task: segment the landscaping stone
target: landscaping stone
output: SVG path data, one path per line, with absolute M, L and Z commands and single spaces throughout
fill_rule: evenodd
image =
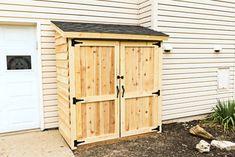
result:
M 211 140 L 214 139 L 213 135 L 212 135 L 209 133 L 204 129 L 198 125 L 197 125 L 193 127 L 188 131 L 192 134 L 200 137 Z
M 235 150 L 235 143 L 228 141 L 224 141 L 212 140 L 211 145 L 215 147 L 220 148 L 222 150 L 227 150 L 228 151 Z
M 207 142 L 203 140 L 202 140 L 196 145 L 196 149 L 201 153 L 206 153 L 210 152 L 210 144 Z

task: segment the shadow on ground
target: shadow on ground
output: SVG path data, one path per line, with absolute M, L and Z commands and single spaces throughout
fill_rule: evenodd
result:
M 201 122 L 195 121 L 186 123 L 178 123 L 168 124 L 163 126 L 163 133 L 161 134 L 153 133 L 137 137 L 130 138 L 125 140 L 117 141 L 112 142 L 107 144 L 97 145 L 80 146 L 74 153 L 76 157 L 208 157 L 212 156 L 217 157 L 235 157 L 235 151 L 231 152 L 226 151 L 222 151 L 218 149 L 212 147 L 210 152 L 206 154 L 200 154 L 195 148 L 196 144 L 201 140 L 201 138 L 190 135 L 188 130 L 193 126 Z M 204 126 L 205 129 L 214 135 L 218 139 L 225 140 L 229 140 L 235 142 L 235 133 L 230 133 L 224 134 L 221 128 L 211 128 Z

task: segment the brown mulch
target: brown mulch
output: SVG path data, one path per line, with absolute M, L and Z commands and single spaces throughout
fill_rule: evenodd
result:
M 201 122 L 199 121 L 192 121 L 185 123 L 175 123 L 163 125 L 163 131 L 161 134 L 153 133 L 135 137 L 128 138 L 123 140 L 115 140 L 110 142 L 106 142 L 106 144 L 100 144 L 79 146 L 79 147 L 74 153 L 76 157 L 214 157 L 235 157 L 235 151 L 223 151 L 213 147 L 211 147 L 211 152 L 202 154 L 195 149 L 196 144 L 201 140 L 201 138 L 191 135 L 188 130 L 193 126 Z M 227 140 L 235 142 L 235 132 L 224 133 L 222 129 L 218 127 L 212 127 L 201 125 L 202 127 L 213 135 L 218 139 L 223 140 Z

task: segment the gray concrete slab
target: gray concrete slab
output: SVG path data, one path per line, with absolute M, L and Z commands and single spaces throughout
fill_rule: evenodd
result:
M 48 131 L 43 131 L 45 132 L 37 131 L 23 133 L 12 135 L 8 135 L 0 136 L 0 157 L 74 157 L 73 153 L 72 152 L 61 136 L 58 130 L 52 130 Z

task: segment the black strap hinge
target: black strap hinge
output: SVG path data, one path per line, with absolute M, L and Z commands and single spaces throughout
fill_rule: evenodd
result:
M 80 141 L 74 140 L 74 147 L 76 147 L 80 144 L 84 143 L 86 141 Z
M 152 94 L 160 96 L 161 92 L 160 94 L 160 90 L 156 91 L 158 92 L 153 92 Z
M 84 101 L 84 99 L 78 99 L 75 97 L 73 97 L 73 103 L 74 105 L 78 102 Z
M 117 79 L 124 79 L 124 76 L 119 76 L 118 74 Z
M 158 127 L 152 129 L 152 131 L 160 131 L 160 126 L 156 126 Z
M 162 41 L 158 41 L 158 42 L 152 44 L 159 47 L 161 47 Z
M 71 45 L 74 46 L 77 44 L 82 44 L 83 42 L 76 41 L 76 39 L 72 39 L 71 43 L 72 41 Z

